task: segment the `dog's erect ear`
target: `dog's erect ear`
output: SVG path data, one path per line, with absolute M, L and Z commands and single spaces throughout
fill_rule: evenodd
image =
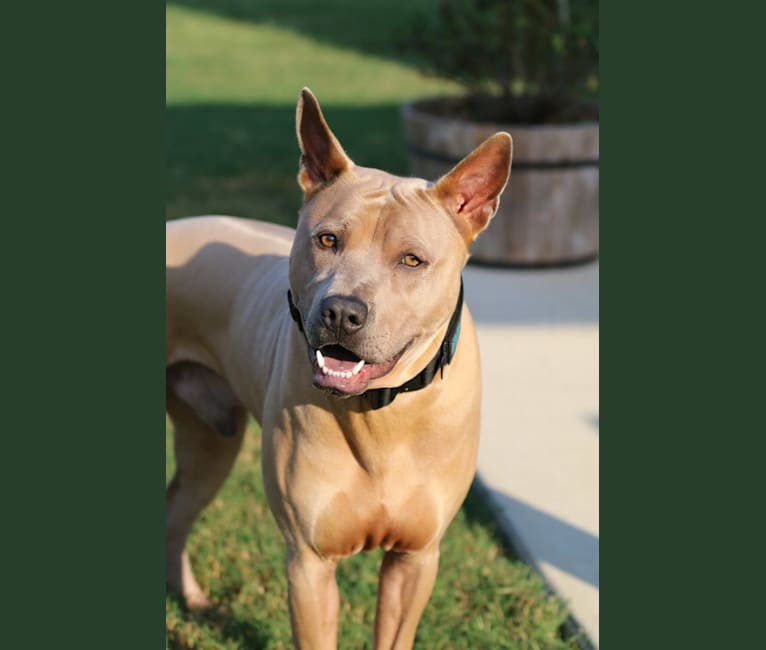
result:
M 486 227 L 497 209 L 500 196 L 509 178 L 512 155 L 512 139 L 508 133 L 499 132 L 489 138 L 466 157 L 448 173 L 439 179 L 430 190 L 446 207 L 455 218 L 469 243 Z
M 318 101 L 308 88 L 303 88 L 299 97 L 296 112 L 296 129 L 301 152 L 300 169 L 298 177 L 299 185 L 306 194 L 312 193 L 328 183 L 353 164 L 328 126 L 322 114 Z

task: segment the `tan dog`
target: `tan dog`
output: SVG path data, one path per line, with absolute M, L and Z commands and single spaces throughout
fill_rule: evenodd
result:
M 182 593 L 191 609 L 208 603 L 196 582 L 184 546 L 193 521 L 223 483 L 240 448 L 248 411 L 262 424 L 263 476 L 268 502 L 286 542 L 290 613 L 295 646 L 310 649 L 335 648 L 338 607 L 335 567 L 338 559 L 380 546 L 386 551 L 381 567 L 375 629 L 375 648 L 410 648 L 436 576 L 440 540 L 464 498 L 474 475 L 479 432 L 480 376 L 478 348 L 470 313 L 462 304 L 461 272 L 471 243 L 493 215 L 509 174 L 512 145 L 509 134 L 496 133 L 435 184 L 354 165 L 329 129 L 311 92 L 304 88 L 297 106 L 297 131 L 302 154 L 298 180 L 305 195 L 297 230 L 228 217 L 205 217 L 172 222 L 167 225 L 167 407 L 175 429 L 176 472 L 167 493 L 167 578 L 169 587 Z

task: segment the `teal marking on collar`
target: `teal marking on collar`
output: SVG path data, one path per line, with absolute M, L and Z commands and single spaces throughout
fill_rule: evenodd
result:
M 450 357 L 454 356 L 458 341 L 461 329 L 462 322 L 459 320 L 454 334 L 452 338 L 451 344 L 451 348 Z

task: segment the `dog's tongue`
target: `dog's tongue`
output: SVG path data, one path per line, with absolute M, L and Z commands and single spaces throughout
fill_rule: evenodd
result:
M 355 362 L 337 359 L 331 357 L 325 356 L 325 365 L 330 371 L 337 372 L 352 372 L 357 363 Z

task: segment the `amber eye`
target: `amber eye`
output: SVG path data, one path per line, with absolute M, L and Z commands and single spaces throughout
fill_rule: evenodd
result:
M 328 233 L 323 233 L 318 236 L 318 240 L 320 244 L 323 248 L 335 248 L 337 245 L 337 238 L 335 235 Z
M 401 263 L 408 267 L 413 268 L 420 266 L 422 262 L 419 258 L 412 254 L 408 254 L 402 257 Z

